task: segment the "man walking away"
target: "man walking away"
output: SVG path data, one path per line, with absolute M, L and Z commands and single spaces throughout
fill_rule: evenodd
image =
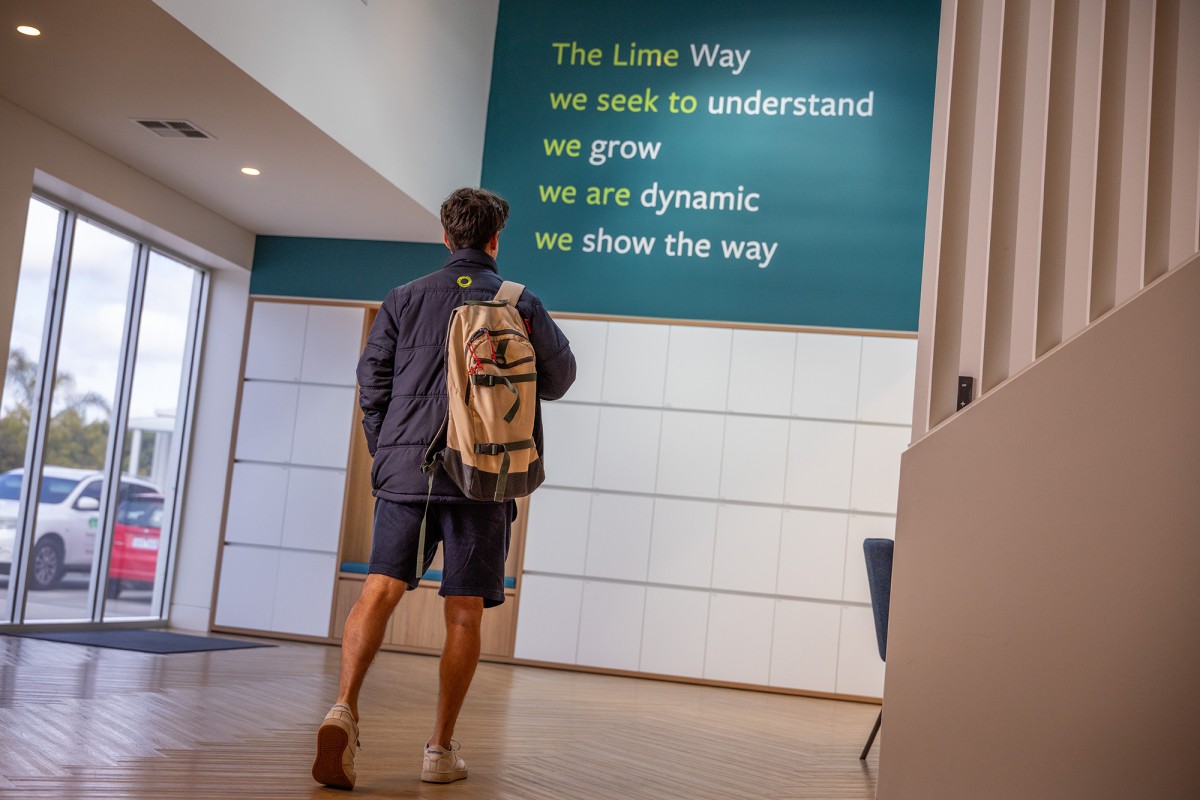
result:
M 345 625 L 338 699 L 319 728 L 312 775 L 318 783 L 337 788 L 354 788 L 359 715 L 359 695 L 366 672 L 381 645 L 388 620 L 407 589 L 418 588 L 417 551 L 423 517 L 427 526 L 421 575 L 432 560 L 439 542 L 443 545 L 444 570 L 441 585 L 447 634 L 440 665 L 436 721 L 424 750 L 421 780 L 445 784 L 468 777 L 467 768 L 452 734 L 479 659 L 482 610 L 504 603 L 503 580 L 515 503 L 468 500 L 440 467 L 434 471 L 432 489 L 421 469 L 422 459 L 446 416 L 445 336 L 451 312 L 466 301 L 491 301 L 502 283 L 495 260 L 510 207 L 504 199 L 484 189 L 463 188 L 452 193 L 440 207 L 445 243 L 451 253 L 440 270 L 392 290 L 380 308 L 358 366 L 363 426 L 373 463 L 372 480 L 376 503 L 369 574 Z M 533 434 L 538 454 L 543 450 L 540 400 L 560 399 L 575 379 L 575 361 L 567 339 L 531 291 L 524 291 L 517 304 L 536 354 L 538 406 Z

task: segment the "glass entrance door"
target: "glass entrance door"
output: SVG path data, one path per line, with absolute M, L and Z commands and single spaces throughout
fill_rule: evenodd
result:
M 129 486 L 115 511 L 107 569 L 105 620 L 161 615 L 168 564 L 167 532 L 173 527 L 190 382 L 193 340 L 203 275 L 187 265 L 156 252 L 149 253 L 131 390 L 120 452 L 122 486 Z
M 103 225 L 34 198 L 31 208 L 26 254 L 43 252 L 35 240 L 54 230 L 54 255 L 47 280 L 23 263 L 9 362 L 3 416 L 0 426 L 0 556 L 8 561 L 2 623 L 97 622 L 104 620 L 163 617 L 166 603 L 176 492 L 179 484 L 204 281 L 203 273 Z M 27 312 L 35 304 L 43 308 L 42 320 Z

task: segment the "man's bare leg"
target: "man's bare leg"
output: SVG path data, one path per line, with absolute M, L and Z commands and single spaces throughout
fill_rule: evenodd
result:
M 352 609 L 346 623 L 343 635 L 339 692 L 337 702 L 348 705 L 355 720 L 359 719 L 358 698 L 367 671 L 382 643 L 388 621 L 407 588 L 403 581 L 379 574 L 369 574 L 366 579 L 362 593 Z
M 447 636 L 440 664 L 440 686 L 435 727 L 428 743 L 449 749 L 454 728 L 479 660 L 480 652 L 480 628 L 483 610 L 483 598 L 477 597 L 446 596 L 444 607 Z

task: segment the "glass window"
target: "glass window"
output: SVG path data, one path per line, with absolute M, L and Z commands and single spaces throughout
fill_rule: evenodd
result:
M 78 480 L 51 477 L 43 479 L 39 502 L 45 504 L 54 504 L 63 502 L 78 484 Z M 0 476 L 0 500 L 19 500 L 23 474 L 23 470 L 15 470 Z
M 0 421 L 0 503 L 0 557 L 0 598 L 1 622 L 71 622 L 163 617 L 172 515 L 180 474 L 200 313 L 206 281 L 204 273 L 103 224 L 34 197 L 30 206 Z M 36 508 L 18 509 L 27 453 L 33 460 L 42 487 Z M 135 516 L 140 529 L 161 529 L 163 541 L 144 533 L 130 544 L 120 539 L 118 524 L 133 525 Z M 10 596 L 13 585 L 26 589 Z

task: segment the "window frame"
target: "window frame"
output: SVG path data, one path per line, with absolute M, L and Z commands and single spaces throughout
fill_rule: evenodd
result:
M 187 257 L 36 187 L 29 202 L 39 201 L 58 210 L 59 214 L 39 357 L 37 393 L 30 420 L 7 594 L 0 606 L 0 631 L 49 629 L 69 623 L 73 628 L 150 627 L 167 621 L 178 549 L 181 496 L 186 484 L 212 275 L 210 269 Z M 110 424 L 99 511 L 100 521 L 89 578 L 85 622 L 79 618 L 26 622 L 31 562 L 39 503 L 29 501 L 40 496 L 53 386 L 46 376 L 56 374 L 72 259 L 75 227 L 79 219 L 131 242 L 135 249 Z M 128 434 L 129 411 L 149 264 L 154 253 L 190 268 L 196 273 L 188 308 L 189 320 L 181 362 L 177 431 L 168 454 L 167 474 L 174 477 L 172 488 L 162 487 L 164 499 L 161 532 L 169 537 L 166 552 L 158 558 L 149 615 L 106 619 L 107 582 L 117 513 L 126 493 L 121 491 L 127 482 L 121 474 L 123 448 Z

